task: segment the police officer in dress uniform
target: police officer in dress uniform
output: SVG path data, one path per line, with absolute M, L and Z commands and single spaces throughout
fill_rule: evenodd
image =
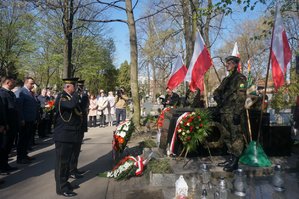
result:
M 229 76 L 225 77 L 218 88 L 214 92 L 214 98 L 220 111 L 221 123 L 227 130 L 228 134 L 223 135 L 225 143 L 228 149 L 228 153 L 231 154 L 230 159 L 217 165 L 223 166 L 225 171 L 231 172 L 238 168 L 238 161 L 241 154 L 244 148 L 244 142 L 243 137 L 241 131 L 241 117 L 243 120 L 245 110 L 244 106 L 246 98 L 246 77 L 237 71 L 237 67 L 240 60 L 237 56 L 229 56 L 225 59 L 227 71 L 229 71 Z
M 80 98 L 76 90 L 76 84 L 79 78 L 66 78 L 68 79 L 63 79 L 64 83 L 64 90 L 60 93 L 58 95 L 55 102 L 56 112 L 54 132 L 54 136 L 56 156 L 55 175 L 56 186 L 56 190 L 57 194 L 67 197 L 72 197 L 78 195 L 73 191 L 74 187 L 68 181 L 70 174 L 70 164 L 73 153 L 77 142 L 81 133 L 82 119 L 82 115 L 79 100 L 80 102 Z
M 89 100 L 88 96 L 86 92 L 84 92 L 84 80 L 79 80 L 77 86 L 78 84 L 78 92 L 80 99 L 80 107 L 82 111 L 82 124 L 80 133 L 78 138 L 78 142 L 76 142 L 75 147 L 70 166 L 70 177 L 76 179 L 82 178 L 85 171 L 81 171 L 77 169 L 78 164 L 78 160 L 81 149 L 82 141 L 83 143 L 84 134 L 88 129 L 87 115 L 88 115 Z

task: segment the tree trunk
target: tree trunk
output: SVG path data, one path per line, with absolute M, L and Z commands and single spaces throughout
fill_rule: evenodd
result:
M 192 39 L 190 17 L 190 11 L 189 7 L 190 3 L 189 0 L 182 0 L 183 14 L 184 33 L 184 34 L 186 45 L 186 66 L 189 67 L 189 64 L 191 60 L 192 54 Z
M 64 65 L 63 76 L 64 78 L 68 78 L 72 76 L 72 65 L 71 61 L 72 57 L 72 33 L 73 21 L 74 13 L 73 0 L 64 0 L 63 15 L 63 20 L 62 18 L 64 33 Z
M 132 1 L 130 0 L 126 0 L 126 12 L 128 20 L 128 24 L 130 37 L 130 49 L 131 69 L 131 87 L 133 102 L 134 112 L 133 117 L 133 121 L 135 125 L 135 126 L 138 130 L 140 127 L 140 102 L 139 97 L 138 76 L 138 61 L 137 42 L 136 29 L 134 17 L 132 7 Z
M 152 73 L 153 80 L 152 89 L 153 92 L 152 93 L 152 102 L 154 103 L 156 101 L 157 85 L 156 70 L 156 68 L 153 57 L 151 57 L 151 61 L 150 59 L 152 70 L 153 75 Z

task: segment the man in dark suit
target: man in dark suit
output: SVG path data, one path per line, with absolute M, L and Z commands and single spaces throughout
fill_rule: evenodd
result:
M 74 188 L 68 181 L 70 174 L 70 164 L 74 149 L 77 142 L 81 133 L 82 115 L 80 104 L 79 102 L 80 98 L 76 90 L 76 85 L 78 78 L 66 78 L 68 79 L 63 79 L 64 83 L 64 90 L 60 93 L 58 95 L 55 102 L 56 111 L 54 132 L 54 136 L 56 156 L 55 170 L 56 192 L 58 195 L 62 195 L 66 197 L 71 197 L 77 195 L 73 190 Z
M 4 106 L 4 110 L 2 111 L 6 113 L 7 122 L 6 129 L 6 135 L 3 137 L 5 141 L 4 149 L 4 153 L 0 156 L 0 168 L 1 172 L 9 173 L 9 172 L 17 170 L 17 167 L 13 167 L 8 164 L 8 156 L 11 151 L 14 142 L 17 134 L 19 125 L 17 109 L 16 101 L 16 97 L 14 93 L 11 91 L 14 87 L 15 83 L 15 79 L 12 77 L 7 76 L 2 78 L 2 86 L 0 89 L 0 97 L 2 100 Z
M 19 140 L 17 150 L 17 163 L 22 164 L 30 164 L 33 159 L 34 158 L 28 156 L 28 153 L 29 145 L 33 135 L 34 135 L 35 125 L 37 119 L 38 105 L 37 101 L 32 90 L 34 87 L 35 82 L 33 78 L 31 77 L 27 77 L 24 82 L 24 86 L 20 89 L 18 104 L 19 102 L 19 113 L 21 124 L 21 126 L 19 134 Z
M 38 134 L 40 138 L 45 138 L 46 136 L 49 132 L 48 132 L 50 128 L 49 126 L 51 125 L 50 120 L 50 111 L 47 111 L 46 108 L 48 105 L 48 101 L 49 103 L 50 99 L 46 94 L 47 90 L 46 89 L 42 89 L 41 93 L 37 98 L 40 104 L 40 119 L 38 125 Z
M 77 165 L 78 167 L 78 160 L 81 149 L 82 141 L 83 143 L 84 133 L 88 131 L 87 115 L 88 115 L 89 100 L 88 96 L 86 92 L 84 92 L 84 80 L 79 80 L 77 86 L 78 84 L 78 92 L 80 99 L 80 105 L 82 112 L 82 124 L 80 133 L 78 138 L 78 142 L 75 145 L 75 147 L 70 166 L 70 177 L 75 179 L 82 178 L 85 171 L 82 171 L 78 170 Z

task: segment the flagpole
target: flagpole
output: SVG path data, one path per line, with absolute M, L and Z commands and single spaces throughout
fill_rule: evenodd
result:
M 270 49 L 270 53 L 268 61 L 267 70 L 266 76 L 265 85 L 262 101 L 261 106 L 261 111 L 259 124 L 257 140 L 257 143 L 259 143 L 260 133 L 261 135 L 261 130 L 263 115 L 263 111 L 265 107 L 264 103 L 266 95 L 266 93 L 268 82 L 269 72 L 270 64 L 272 53 L 273 38 L 275 25 L 276 17 L 278 9 L 277 5 L 276 7 L 275 18 L 274 20 L 271 41 Z
M 219 81 L 220 84 L 221 82 L 221 81 L 217 71 L 214 64 L 211 66 L 213 66 L 215 74 L 216 74 L 217 78 Z

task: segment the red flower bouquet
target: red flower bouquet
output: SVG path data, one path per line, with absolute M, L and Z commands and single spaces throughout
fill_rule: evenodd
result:
M 210 124 L 209 124 L 211 120 L 209 112 L 205 110 L 196 110 L 198 111 L 194 112 L 189 113 L 189 112 L 185 113 L 179 118 L 178 119 L 177 124 L 175 130 L 174 136 L 176 136 L 180 139 L 184 146 L 184 151 L 186 151 L 186 155 L 189 152 L 195 151 L 200 143 L 203 143 L 208 135 L 211 129 Z M 173 137 L 171 145 L 173 146 L 173 142 L 175 141 L 175 137 Z
M 52 111 L 55 107 L 55 100 L 51 100 L 47 102 L 45 106 L 45 111 L 48 112 Z

